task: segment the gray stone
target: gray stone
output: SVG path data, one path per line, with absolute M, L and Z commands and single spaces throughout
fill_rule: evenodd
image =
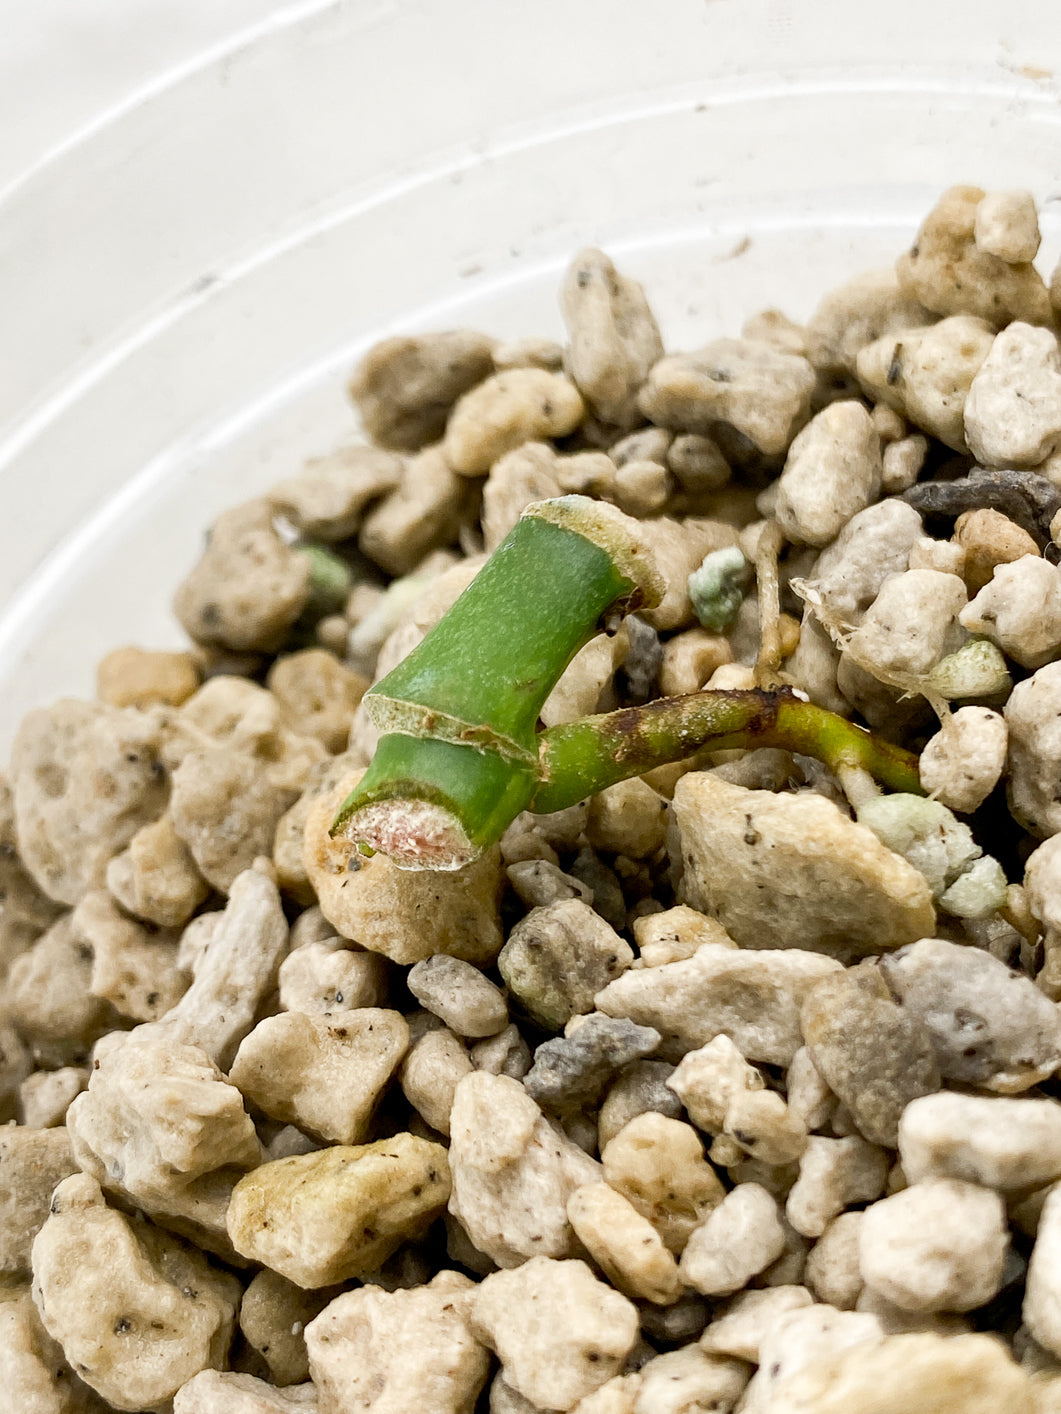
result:
M 929 1034 L 921 1020 L 904 1012 L 891 998 L 878 969 L 864 964 L 821 980 L 808 995 L 801 1009 L 802 1032 L 817 1069 L 850 1112 L 861 1134 L 872 1142 L 895 1147 L 900 1115 L 910 1101 L 939 1089 L 940 1074 Z
M 1061 1012 L 1030 980 L 980 949 L 928 937 L 881 960 L 880 967 L 891 990 L 907 1013 L 918 1018 L 929 1032 L 943 1078 L 1008 1094 L 1026 1090 L 1051 1074 L 1061 1063 Z
M 563 1110 L 596 1103 L 612 1075 L 624 1065 L 650 1055 L 660 1043 L 660 1033 L 655 1029 L 638 1025 L 627 1019 L 615 1019 L 595 1012 L 587 1018 L 572 1035 L 548 1041 L 537 1047 L 532 1065 L 523 1082 L 529 1094 L 546 1109 Z
M 594 995 L 628 967 L 634 958 L 633 949 L 597 913 L 581 900 L 568 899 L 532 911 L 513 928 L 497 960 L 503 979 L 524 1008 L 540 1025 L 559 1031 L 572 1016 L 592 1009 Z

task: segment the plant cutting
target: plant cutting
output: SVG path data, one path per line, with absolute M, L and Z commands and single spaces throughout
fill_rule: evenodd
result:
M 382 852 L 406 868 L 457 869 L 496 842 L 520 811 L 559 811 L 617 782 L 708 749 L 779 747 L 817 758 L 839 774 L 873 779 L 894 790 L 921 793 L 916 756 L 811 703 L 786 686 L 699 692 L 656 700 L 540 730 L 541 707 L 571 659 L 596 632 L 616 628 L 624 614 L 659 603 L 663 585 L 635 521 L 609 505 L 577 495 L 532 504 L 460 598 L 414 650 L 366 694 L 364 705 L 381 736 L 374 759 L 332 822 L 331 834 L 349 839 L 363 854 Z

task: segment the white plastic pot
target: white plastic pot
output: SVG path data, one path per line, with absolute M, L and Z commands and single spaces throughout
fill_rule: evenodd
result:
M 1061 186 L 1061 29 L 1054 5 L 1038 0 L 896 0 L 875 6 L 836 0 L 456 0 L 6 0 L 0 78 L 0 754 L 26 708 L 64 692 L 91 692 L 93 662 L 112 645 L 179 643 L 167 601 L 213 515 L 337 442 L 354 428 L 343 378 L 366 344 L 393 330 L 473 324 L 502 335 L 561 332 L 554 296 L 559 272 L 579 245 L 599 243 L 646 283 L 672 348 L 738 329 L 745 316 L 770 303 L 805 317 L 822 291 L 859 268 L 890 261 L 945 185 L 1030 186 L 1045 204 L 1044 270 L 1058 254 L 1053 205 Z

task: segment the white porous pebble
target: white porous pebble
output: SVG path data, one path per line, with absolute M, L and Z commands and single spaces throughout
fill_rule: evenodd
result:
M 270 866 L 263 862 L 239 875 L 232 885 L 227 904 L 194 967 L 194 980 L 177 1004 L 158 1021 L 147 1023 L 136 1031 L 138 1039 L 175 1045 L 188 1044 L 202 1048 L 214 1063 L 224 1067 L 230 1064 L 240 1042 L 250 1032 L 261 1001 L 275 985 L 278 967 L 288 944 L 288 928 Z
M 477 1039 L 493 1035 L 502 1030 L 508 1023 L 508 1012 L 503 993 L 477 968 L 464 961 L 441 954 L 437 954 L 414 965 L 407 976 L 407 985 L 421 1005 L 438 1016 L 458 1035 Z
M 853 515 L 867 507 L 880 493 L 882 472 L 880 442 L 868 412 L 859 401 L 836 401 L 817 414 L 792 442 L 778 486 L 775 514 L 779 525 L 791 539 L 815 545 L 825 545 L 832 541 Z
M 958 451 L 965 450 L 964 407 L 970 386 L 989 353 L 994 337 L 994 329 L 986 320 L 962 313 L 928 327 L 907 329 L 894 336 L 890 334 L 863 348 L 856 359 L 857 377 L 869 394 L 904 414 L 916 426 Z
M 306 1327 L 306 1341 L 313 1384 L 317 1388 L 320 1414 L 344 1414 L 348 1410 L 371 1410 L 375 1414 L 404 1414 L 418 1408 L 436 1414 L 463 1414 L 473 1404 L 488 1375 L 489 1355 L 469 1329 L 469 1316 L 475 1290 L 474 1282 L 454 1271 L 441 1271 L 428 1283 L 415 1289 L 388 1292 L 370 1284 L 338 1296 Z
M 764 1334 L 760 1351 L 759 1368 L 751 1380 L 742 1403 L 742 1414 L 758 1414 L 776 1409 L 773 1393 L 785 1380 L 817 1359 L 828 1358 L 853 1347 L 868 1348 L 881 1342 L 885 1334 L 880 1321 L 873 1314 L 843 1310 L 817 1303 L 785 1313 Z
M 677 1263 L 657 1231 L 626 1198 L 606 1183 L 600 1182 L 577 1189 L 567 1201 L 567 1214 L 576 1235 L 613 1284 L 627 1295 L 663 1304 L 675 1301 L 682 1292 Z
M 1056 1356 L 1061 1357 L 1061 1187 L 1054 1185 L 1049 1191 L 1040 1216 L 1028 1269 L 1023 1318 L 1035 1340 Z
M 886 682 L 891 674 L 926 674 L 941 657 L 957 648 L 964 637 L 957 620 L 967 601 L 966 587 L 958 576 L 929 569 L 911 569 L 886 580 L 858 627 L 845 644 L 845 651 L 863 667 Z
M 701 1140 L 691 1125 L 655 1112 L 647 1112 L 635 1117 L 606 1144 L 601 1156 L 604 1181 L 623 1196 L 654 1226 L 671 1252 L 680 1253 L 694 1230 L 725 1196 L 722 1184 L 703 1152 Z
M 1061 355 L 1055 335 L 1048 329 L 1015 321 L 997 335 L 985 360 L 970 386 L 964 409 L 965 436 L 970 450 L 982 465 L 992 467 L 1036 467 L 1055 450 L 1061 438 Z
M 823 1127 L 831 1117 L 835 1108 L 836 1099 L 815 1065 L 809 1049 L 803 1045 L 796 1052 L 788 1069 L 787 1078 L 787 1099 L 790 1111 L 800 1120 L 809 1133 Z
M 1010 265 L 1033 261 L 1040 246 L 1040 234 L 1035 200 L 1033 194 L 1026 190 L 1000 190 L 988 192 L 975 207 L 974 240 L 978 250 L 997 257 Z
M 760 1351 L 763 1340 L 776 1324 L 791 1311 L 807 1307 L 813 1303 L 813 1297 L 806 1287 L 795 1285 L 782 1285 L 760 1289 L 749 1289 L 739 1293 L 727 1302 L 722 1312 L 709 1323 L 699 1340 L 700 1349 L 708 1352 L 723 1354 L 756 1364 L 760 1362 Z
M 55 1190 L 49 1216 L 33 1244 L 34 1298 L 46 1329 L 58 1341 L 83 1380 L 118 1409 L 136 1411 L 159 1406 L 201 1369 L 223 1363 L 231 1338 L 241 1286 L 236 1278 L 211 1266 L 199 1251 L 145 1223 L 137 1223 L 106 1207 L 99 1185 L 86 1174 L 66 1178 Z
M 535 1255 L 563 1258 L 573 1253 L 575 1238 L 567 1216 L 567 1201 L 578 1187 L 598 1181 L 601 1167 L 551 1125 L 518 1081 L 481 1071 L 466 1077 L 458 1084 L 450 1118 L 452 1142 L 449 1155 L 453 1181 L 450 1209 L 477 1248 L 503 1267 L 513 1267 Z
M 759 1184 L 748 1182 L 734 1188 L 690 1236 L 681 1257 L 681 1273 L 684 1280 L 704 1295 L 719 1296 L 738 1291 L 779 1257 L 785 1249 L 785 1236 L 776 1200 Z
M 985 636 L 1021 666 L 1034 669 L 1049 663 L 1061 650 L 1061 569 L 1039 556 L 1028 554 L 1010 563 L 997 565 L 991 580 L 959 614 L 960 623 L 971 632 Z
M 88 1071 L 82 1066 L 65 1066 L 53 1071 L 36 1071 L 20 1083 L 19 1090 L 19 1102 L 21 1123 L 32 1129 L 52 1128 L 63 1124 L 69 1104 L 88 1084 Z M 0 1039 L 0 1051 L 4 1044 Z
M 862 272 L 824 295 L 807 326 L 808 356 L 815 367 L 827 372 L 854 373 L 857 355 L 862 348 L 889 333 L 925 324 L 931 317 L 920 302 L 901 288 L 894 269 L 889 268 Z
M 808 414 L 815 381 L 812 366 L 800 355 L 784 353 L 761 342 L 728 338 L 717 340 L 694 353 L 664 356 L 653 367 L 641 391 L 639 407 L 652 423 L 681 432 L 710 432 L 716 422 L 728 422 L 765 454 L 783 453 Z
M 1061 803 L 1058 799 L 1057 762 L 1061 755 L 1061 663 L 1049 663 L 1015 686 L 1006 703 L 1004 714 L 1009 733 L 1008 772 L 1007 788 L 1011 810 L 1019 822 L 1037 836 L 1046 837 L 1061 831 Z
M 664 1036 L 662 1052 L 686 1053 L 721 1033 L 727 1035 L 748 1059 L 786 1066 L 802 1042 L 798 1013 L 803 998 L 819 979 L 841 968 L 835 960 L 795 948 L 778 950 L 740 950 L 708 942 L 686 960 L 646 969 L 631 969 L 596 995 L 595 1006 L 607 1015 L 628 1017 L 641 1025 L 652 1026 Z
M 919 432 L 888 443 L 882 449 L 882 489 L 887 496 L 899 495 L 916 483 L 925 461 L 928 449 L 928 439 Z
M 957 1179 L 926 1179 L 867 1208 L 859 1235 L 861 1276 L 872 1289 L 902 1309 L 918 1311 L 967 1311 L 983 1305 L 995 1295 L 1001 1284 L 1008 1243 L 1005 1209 L 1001 1197 L 987 1189 Z
M 457 1087 L 462 1079 L 475 1069 L 462 1040 L 445 1026 L 426 1033 L 414 1043 L 403 1063 L 400 1076 L 402 1093 L 430 1127 L 447 1136 L 451 1133 L 450 1118 Z
M 853 1210 L 842 1214 L 833 1220 L 808 1254 L 805 1272 L 806 1283 L 817 1299 L 842 1309 L 854 1309 L 863 1290 L 864 1285 L 859 1260 L 859 1238 L 864 1215 L 863 1211 Z
M 844 624 L 856 625 L 874 600 L 888 576 L 906 571 L 911 550 L 922 534 L 922 522 L 917 512 L 904 501 L 889 498 L 865 509 L 850 518 L 832 543 L 821 552 L 809 577 L 815 590 L 834 617 Z
M 641 1367 L 639 1386 L 632 1407 L 632 1414 L 692 1414 L 696 1411 L 709 1411 L 713 1414 L 727 1414 L 735 1407 L 747 1384 L 748 1371 L 742 1362 L 706 1353 L 693 1344 L 655 1357 Z
M 664 354 L 659 329 L 639 283 L 620 274 L 605 253 L 592 248 L 580 252 L 567 270 L 561 293 L 561 305 L 570 340 L 566 368 L 591 410 L 604 422 L 626 428 L 637 421 L 637 394 L 650 368 Z
M 230 1080 L 263 1113 L 338 1144 L 355 1144 L 365 1139 L 373 1112 L 403 1058 L 409 1043 L 409 1027 L 400 1013 L 386 1009 L 366 1008 L 330 1015 L 312 1015 L 302 1012 L 287 1012 L 263 1019 L 241 1044 L 230 1069 Z
M 58 1182 L 78 1171 L 67 1132 L 64 1128 L 35 1130 L 17 1125 L 0 1127 L 0 1172 L 4 1176 L 0 1192 L 0 1277 L 8 1282 L 29 1276 L 31 1243 L 48 1215 L 52 1192 Z
M 465 477 L 486 474 L 495 461 L 526 441 L 566 435 L 583 419 L 584 405 L 576 387 L 566 376 L 536 368 L 517 368 L 492 375 L 460 398 L 449 418 L 443 444 L 445 456 L 452 469 Z
M 762 1074 L 745 1060 L 739 1049 L 727 1035 L 721 1034 L 706 1045 L 686 1053 L 666 1083 L 678 1096 L 695 1124 L 707 1133 L 718 1133 L 724 1128 L 727 1112 L 734 1099 L 742 1092 L 763 1090 L 765 1083 Z
M 537 1255 L 513 1270 L 487 1276 L 475 1291 L 470 1320 L 473 1332 L 499 1355 L 505 1381 L 534 1404 L 550 1410 L 566 1411 L 619 1372 L 622 1362 L 634 1347 L 638 1332 L 637 1310 L 631 1302 L 596 1279 L 583 1261 L 561 1261 Z
M 899 1127 L 899 1151 L 903 1169 L 910 1183 L 936 1176 L 961 1179 L 1003 1192 L 1041 1187 L 1061 1177 L 1061 1105 L 1054 1100 L 982 1097 L 944 1091 L 912 1100 L 903 1114 Z
M 824 796 L 811 792 L 779 794 L 731 785 L 712 772 L 688 772 L 676 786 L 672 809 L 680 832 L 685 873 L 681 890 L 687 903 L 720 920 L 732 938 L 745 949 L 786 948 L 859 955 L 901 945 L 933 931 L 933 909 L 922 877 Z M 753 1059 L 774 1061 L 773 1057 L 744 1052 Z
M 986 799 L 1000 779 L 1005 762 L 1008 736 L 1005 718 L 986 707 L 970 706 L 961 708 L 946 717 L 939 732 L 929 740 L 922 753 L 919 764 L 921 783 L 925 790 L 950 809 L 966 813 L 976 810 Z
M 786 1217 L 794 1229 L 805 1237 L 821 1237 L 831 1221 L 851 1205 L 877 1198 L 884 1190 L 887 1179 L 888 1159 L 885 1150 L 856 1136 L 834 1138 L 810 1136 L 800 1160 L 799 1177 L 789 1192 L 786 1204 Z
M 201 1371 L 179 1390 L 173 1401 L 173 1414 L 296 1414 L 300 1411 L 315 1414 L 319 1407 L 315 1388 L 308 1383 L 280 1388 L 250 1375 L 209 1369 Z
M 250 1169 L 261 1160 L 261 1150 L 253 1123 L 245 1111 L 241 1095 L 199 1047 L 169 1043 L 147 1044 L 134 1039 L 96 1059 L 87 1090 L 72 1103 L 66 1118 L 76 1160 L 83 1171 L 148 1213 L 173 1214 L 197 1207 L 196 1198 L 210 1193 L 209 1176 L 221 1168 Z
M 283 1010 L 315 1014 L 333 1013 L 385 1005 L 389 979 L 388 961 L 378 953 L 352 950 L 344 939 L 327 937 L 294 948 L 281 964 L 279 971 L 279 989 L 280 1005 Z
M 928 1029 L 943 1078 L 1004 1093 L 1017 1093 L 1039 1083 L 1061 1066 L 1061 1010 L 1044 996 L 1029 978 L 1010 969 L 986 951 L 940 939 L 924 939 L 881 960 L 880 967 L 891 990 L 907 1012 L 918 1017 Z

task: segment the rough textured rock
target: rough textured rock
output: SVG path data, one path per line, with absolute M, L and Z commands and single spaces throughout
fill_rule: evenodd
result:
M 398 486 L 402 473 L 402 460 L 390 452 L 366 445 L 350 444 L 327 456 L 311 459 L 297 475 L 272 484 L 267 497 L 274 510 L 292 523 L 302 536 L 327 543 L 345 540 L 356 534 L 366 507 Z
M 474 1282 L 454 1271 L 442 1271 L 418 1289 L 388 1292 L 371 1285 L 339 1295 L 306 1328 L 306 1343 L 321 1414 L 341 1414 L 354 1409 L 370 1410 L 377 1414 L 403 1414 L 418 1408 L 436 1414 L 464 1414 L 473 1404 L 488 1375 L 489 1355 L 468 1327 L 475 1290 Z
M 750 1414 L 772 1409 L 774 1391 L 796 1372 L 816 1360 L 829 1357 L 853 1347 L 865 1350 L 880 1342 L 885 1337 L 881 1322 L 870 1313 L 844 1311 L 818 1304 L 786 1313 L 765 1332 L 761 1345 L 759 1368 L 753 1376 L 742 1402 L 742 1410 Z
M 440 1145 L 403 1132 L 391 1138 L 360 1146 L 336 1146 L 263 1164 L 236 1185 L 228 1212 L 229 1233 L 235 1249 L 308 1290 L 372 1272 L 406 1240 L 418 1236 L 445 1205 L 451 1188 L 446 1150 Z
M 477 1039 L 497 1034 L 508 1024 L 508 1011 L 503 992 L 485 977 L 479 969 L 459 959 L 439 954 L 415 964 L 408 974 L 407 985 L 420 1004 L 439 1017 L 460 1036 Z
M 201 1369 L 222 1364 L 231 1339 L 240 1287 L 237 1279 L 212 1267 L 200 1252 L 144 1223 L 135 1222 L 106 1207 L 98 1183 L 80 1173 L 64 1180 L 55 1191 L 49 1216 L 33 1244 L 34 1298 L 46 1330 L 58 1341 L 83 1380 L 118 1409 L 136 1411 L 161 1405 Z
M 883 979 L 876 969 L 864 964 L 821 980 L 805 999 L 801 1013 L 802 1032 L 817 1069 L 849 1111 L 865 1139 L 893 1148 L 896 1143 L 899 1120 L 909 1102 L 939 1089 L 940 1073 L 928 1031 L 921 1021 L 905 1012 L 893 1002 Z
M 865 1211 L 859 1234 L 860 1269 L 865 1283 L 887 1300 L 907 1311 L 966 1311 L 988 1303 L 1001 1286 L 1008 1245 L 1005 1207 L 999 1195 L 985 1188 L 954 1179 L 928 1179 L 870 1205 Z
M 1006 1192 L 1041 1187 L 1061 1178 L 1061 1105 L 1053 1100 L 973 1096 L 947 1092 L 916 1099 L 904 1111 L 899 1128 L 899 1152 L 904 1172 L 911 1183 L 931 1177 L 951 1177 Z
M 996 644 L 1012 659 L 1024 667 L 1034 669 L 1049 663 L 1061 649 L 1061 570 L 1036 554 L 1027 554 L 1010 563 L 997 565 L 992 579 L 959 614 L 961 624 L 972 633 L 983 635 Z
M 681 837 L 685 874 L 682 888 L 687 903 L 719 919 L 732 938 L 745 948 L 789 947 L 856 956 L 900 946 L 934 931 L 934 911 L 925 879 L 822 796 L 811 792 L 785 796 L 731 785 L 710 772 L 691 772 L 682 777 L 674 793 L 674 813 Z
M 267 1268 L 262 1268 L 245 1288 L 239 1311 L 239 1326 L 244 1339 L 263 1359 L 275 1384 L 282 1386 L 296 1385 L 309 1378 L 309 1365 L 304 1331 L 309 1322 L 314 1319 L 337 1293 L 333 1287 L 309 1293 Z
M 982 465 L 990 467 L 1038 466 L 1061 442 L 1061 359 L 1056 338 L 1051 330 L 1015 321 L 997 335 L 986 358 L 970 387 L 964 411 L 966 439 L 972 453 Z
M 612 1075 L 622 1067 L 650 1055 L 662 1039 L 656 1030 L 592 1012 L 571 1035 L 544 1042 L 535 1052 L 533 1065 L 524 1078 L 524 1085 L 531 1097 L 545 1109 L 560 1111 L 596 1104 Z
M 628 1200 L 657 1229 L 670 1251 L 681 1253 L 691 1234 L 722 1201 L 725 1192 L 715 1171 L 704 1156 L 701 1140 L 690 1124 L 649 1111 L 630 1121 L 602 1150 L 602 1168 L 605 1181 Z
M 47 1216 L 53 1191 L 59 1182 L 78 1170 L 66 1128 L 39 1129 L 17 1126 L 0 1128 L 0 1274 L 5 1279 L 28 1278 L 30 1270 L 30 1251 L 33 1240 Z
M 1059 1279 L 1061 1247 L 1061 1189 L 1055 1184 L 1050 1190 L 1042 1209 L 1028 1268 L 1023 1314 L 1024 1321 L 1036 1341 L 1055 1356 L 1061 1355 L 1061 1283 Z
M 906 571 L 912 548 L 922 533 L 922 521 L 915 509 L 900 499 L 888 498 L 852 516 L 833 542 L 820 553 L 809 577 L 821 599 L 840 622 L 856 625 L 874 600 L 887 576 Z
M 849 1207 L 878 1198 L 884 1192 L 888 1171 L 888 1156 L 883 1149 L 855 1136 L 839 1138 L 811 1136 L 801 1157 L 799 1177 L 790 1190 L 786 1204 L 786 1219 L 802 1236 L 820 1238 L 831 1222 Z
M 173 1400 L 173 1414 L 291 1414 L 301 1410 L 313 1414 L 318 1408 L 316 1391 L 308 1384 L 281 1389 L 248 1374 L 203 1370 L 184 1385 Z
M 814 545 L 828 545 L 856 513 L 865 509 L 880 494 L 882 471 L 880 441 L 867 411 L 859 401 L 832 402 L 794 437 L 779 481 L 774 513 L 780 526 L 791 539 Z
M 187 846 L 177 833 L 168 812 L 157 820 L 142 827 L 135 833 L 124 851 L 112 858 L 106 869 L 106 886 L 121 906 L 135 916 L 162 927 L 179 927 L 186 923 L 209 892 L 209 886 L 201 875 Z
M 493 374 L 460 398 L 448 421 L 442 446 L 450 466 L 462 476 L 484 475 L 499 458 L 524 442 L 567 435 L 582 421 L 585 408 L 576 386 L 566 376 L 535 368 L 519 368 Z
M 677 1262 L 654 1227 L 629 1201 L 607 1183 L 599 1182 L 578 1188 L 567 1201 L 567 1213 L 575 1233 L 613 1285 L 628 1296 L 665 1304 L 675 1301 L 682 1293 Z
M 591 1010 L 595 995 L 629 966 L 633 959 L 633 949 L 593 909 L 579 899 L 567 899 L 532 911 L 514 926 L 498 958 L 499 971 L 513 994 L 536 1021 L 552 1030 L 560 1029 L 572 1016 Z
M 820 979 L 843 970 L 834 959 L 796 949 L 747 951 L 708 942 L 686 960 L 644 969 L 631 969 L 596 995 L 596 1008 L 610 1016 L 627 1017 L 641 1025 L 653 1027 L 663 1035 L 662 1053 L 678 1055 L 699 1047 L 721 1033 L 729 1037 L 749 1060 L 787 1066 L 802 1042 L 798 1012 L 804 998 Z
M 760 1289 L 750 1289 L 733 1296 L 709 1323 L 699 1340 L 700 1348 L 704 1351 L 726 1355 L 755 1364 L 760 1363 L 760 1351 L 763 1340 L 776 1324 L 791 1311 L 807 1308 L 814 1300 L 805 1286 L 785 1285 Z
M 242 1042 L 230 1069 L 230 1080 L 259 1109 L 272 1118 L 295 1124 L 302 1130 L 343 1145 L 357 1144 L 365 1140 L 372 1115 L 408 1048 L 409 1028 L 400 1012 L 367 1007 L 353 1012 L 316 1016 L 294 1011 L 263 1019 Z
M 144 712 L 69 699 L 30 712 L 21 723 L 11 751 L 11 780 L 20 859 L 46 896 L 63 904 L 75 904 L 88 889 L 103 887 L 108 860 L 125 848 L 138 829 L 161 815 L 166 800 L 166 779 L 159 755 L 159 731 L 154 719 Z
M 583 1261 L 558 1261 L 536 1256 L 513 1271 L 499 1272 L 486 1277 L 477 1289 L 472 1305 L 471 1330 L 498 1354 L 506 1382 L 533 1403 L 552 1410 L 570 1410 L 576 1402 L 619 1373 L 623 1361 L 633 1348 L 638 1334 L 637 1310 L 632 1303 L 597 1280 Z
M 600 1167 L 546 1119 L 519 1082 L 504 1076 L 478 1072 L 459 1082 L 450 1118 L 451 1140 L 449 1159 L 454 1180 L 450 1209 L 477 1248 L 502 1267 L 514 1267 L 536 1254 L 561 1259 L 574 1253 L 574 1235 L 567 1216 L 567 1201 L 577 1188 L 599 1180 Z
M 917 1017 L 928 1030 L 943 1079 L 1014 1094 L 1036 1084 L 1061 1066 L 1061 1012 L 1026 978 L 982 950 L 928 937 L 881 960 L 880 968 L 890 989 L 906 1013 Z
M 1032 833 L 1043 838 L 1061 831 L 1061 802 L 1057 800 L 1058 784 L 1057 761 L 1061 755 L 1061 663 L 1050 663 L 1014 687 L 1006 703 L 1004 714 L 1009 733 L 1007 792 L 1012 813 Z
M 808 1254 L 805 1275 L 807 1285 L 818 1300 L 842 1309 L 854 1309 L 862 1293 L 864 1285 L 859 1260 L 859 1238 L 864 1215 L 861 1210 L 845 1212 L 833 1220 Z
M 747 1384 L 747 1369 L 741 1362 L 710 1355 L 692 1345 L 666 1352 L 650 1360 L 641 1368 L 639 1386 L 634 1400 L 632 1414 L 685 1414 L 708 1409 L 713 1414 L 728 1414 L 736 1405 Z
M 350 383 L 350 392 L 367 433 L 383 447 L 412 452 L 442 436 L 450 409 L 457 399 L 492 372 L 493 340 L 474 330 L 457 330 L 414 336 L 395 336 L 375 344 L 360 362 Z
M 961 708 L 949 715 L 938 733 L 930 739 L 922 752 L 919 765 L 921 783 L 924 789 L 952 811 L 971 813 L 985 801 L 1000 779 L 1005 765 L 1008 735 L 1004 717 L 986 707 L 970 706 Z
M 779 1257 L 785 1249 L 785 1237 L 776 1200 L 759 1184 L 746 1182 L 733 1189 L 689 1237 L 681 1256 L 681 1274 L 684 1281 L 706 1296 L 719 1296 L 738 1291 Z

